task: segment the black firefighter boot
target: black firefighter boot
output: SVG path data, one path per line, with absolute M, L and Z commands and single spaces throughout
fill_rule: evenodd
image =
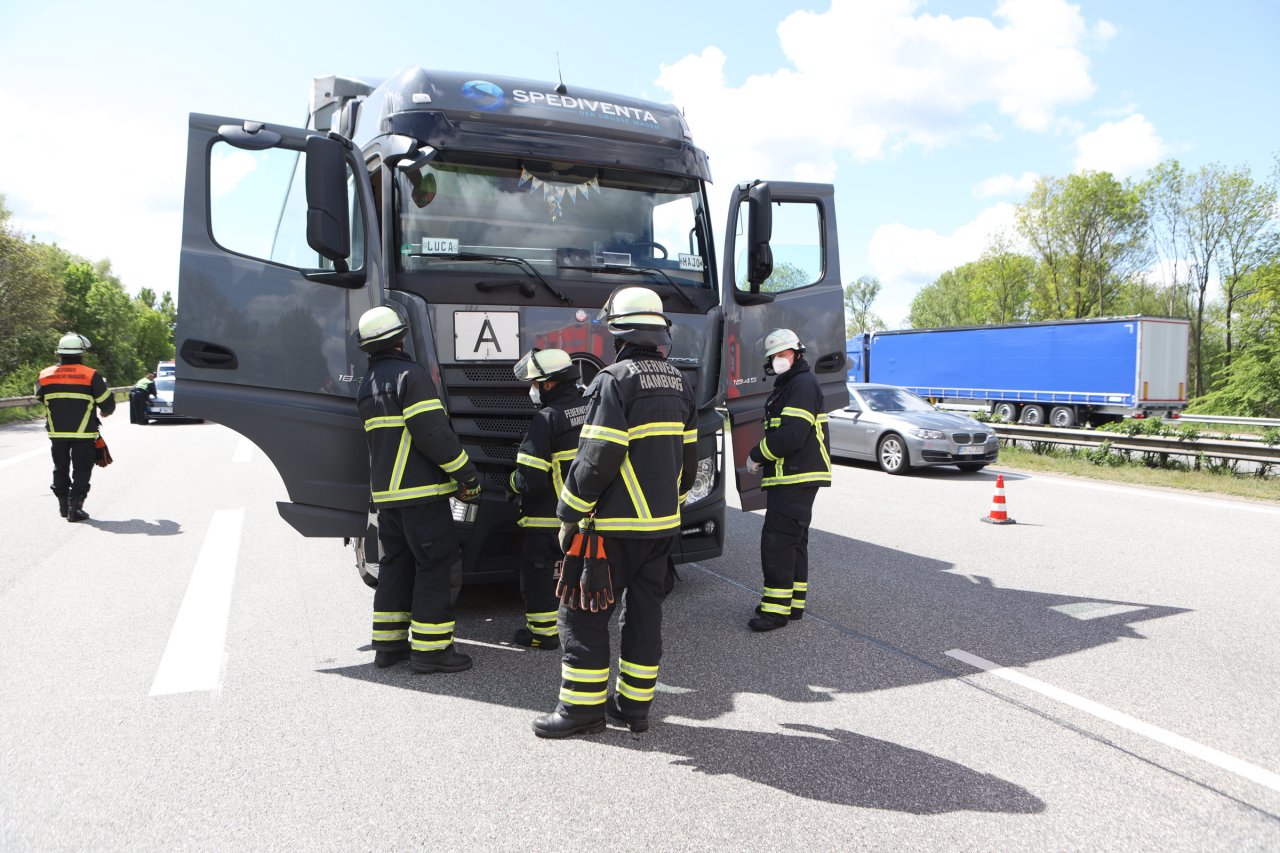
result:
M 66 515 L 67 521 L 72 523 L 86 520 L 90 517 L 83 509 L 84 498 L 74 498 L 70 499 L 68 509 Z
M 551 713 L 540 716 L 533 720 L 532 725 L 535 735 L 541 738 L 559 739 L 581 734 L 594 734 L 604 731 L 606 727 L 605 717 L 601 714 L 567 714 L 558 709 Z
M 63 494 L 54 493 L 58 501 L 60 516 L 65 519 L 68 515 L 69 507 L 69 500 L 67 495 Z
M 649 722 L 647 713 L 643 714 L 629 713 L 622 708 L 616 694 L 608 698 L 605 709 L 608 719 L 619 724 L 627 725 L 632 733 L 640 734 L 649 730 Z
M 416 673 L 450 673 L 463 671 L 471 668 L 473 662 L 471 657 L 456 651 L 452 644 L 445 649 L 429 652 L 412 651 L 410 657 L 410 666 Z

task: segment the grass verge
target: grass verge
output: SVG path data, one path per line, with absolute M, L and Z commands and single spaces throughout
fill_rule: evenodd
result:
M 1147 467 L 1139 462 L 1103 466 L 1056 451 L 1041 455 L 1023 447 L 1012 447 L 1001 444 L 999 465 L 1028 470 L 1062 474 L 1098 480 L 1201 492 L 1280 503 L 1280 478 L 1273 476 L 1264 478 L 1253 475 L 1173 470 Z

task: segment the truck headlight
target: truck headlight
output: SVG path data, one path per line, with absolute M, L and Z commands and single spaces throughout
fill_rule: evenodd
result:
M 914 429 L 909 432 L 914 435 L 920 438 L 930 440 L 940 440 L 945 439 L 946 435 L 942 431 L 927 429 Z
M 707 457 L 699 460 L 695 480 L 686 497 L 685 505 L 691 505 L 707 497 L 714 489 L 716 477 L 715 457 Z

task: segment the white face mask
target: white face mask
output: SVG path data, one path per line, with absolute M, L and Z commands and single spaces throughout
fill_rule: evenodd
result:
M 777 355 L 772 360 L 772 366 L 775 374 L 780 375 L 785 374 L 792 366 L 790 361 L 785 356 Z
M 532 402 L 536 405 L 541 405 L 541 400 L 540 391 L 538 385 L 534 384 L 530 386 L 529 395 Z

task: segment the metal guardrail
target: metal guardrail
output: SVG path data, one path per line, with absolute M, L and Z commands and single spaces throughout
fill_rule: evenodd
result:
M 1280 446 L 1268 446 L 1257 441 L 1247 441 L 1205 438 L 1195 440 L 1156 436 L 1130 436 L 1119 433 L 1084 430 L 988 423 L 989 427 L 1002 439 L 1086 447 L 1099 447 L 1105 442 L 1113 449 L 1194 458 L 1198 456 L 1214 459 L 1228 459 L 1267 465 L 1280 464 Z
M 0 399 L 0 409 L 37 406 L 40 405 L 39 399 L 33 396 Z M 114 394 L 127 392 L 134 386 L 125 386 L 108 389 Z
M 1210 415 L 1188 414 L 1179 414 L 1178 420 L 1201 423 L 1256 426 L 1265 427 L 1280 427 L 1280 419 Z

